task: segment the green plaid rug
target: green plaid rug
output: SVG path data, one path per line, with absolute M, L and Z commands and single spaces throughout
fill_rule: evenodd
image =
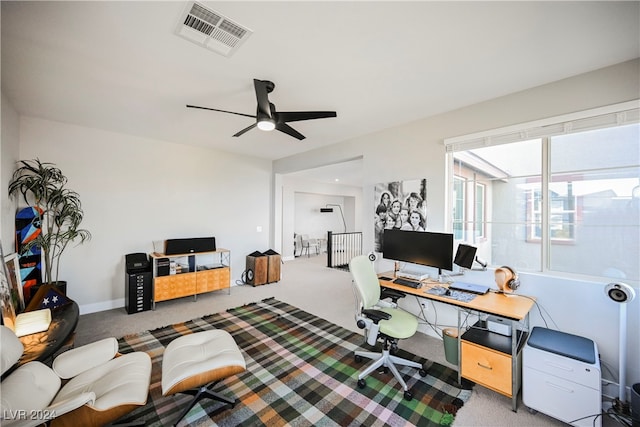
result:
M 150 355 L 153 363 L 148 404 L 136 410 L 126 417 L 126 421 L 145 420 L 148 427 L 168 425 L 192 397 L 180 394 L 163 398 L 161 391 L 161 367 L 163 351 L 169 342 L 182 335 L 215 328 L 228 331 L 234 338 L 245 358 L 247 371 L 219 382 L 214 390 L 239 399 L 235 407 L 213 414 L 222 404 L 206 399 L 201 400 L 181 422 L 180 426 L 359 426 L 450 425 L 457 411 L 470 396 L 470 390 L 463 390 L 456 386 L 458 373 L 448 368 L 400 350 L 398 355 L 424 364 L 429 374 L 422 378 L 416 369 L 402 367 L 400 371 L 415 397 L 410 401 L 404 400 L 402 389 L 390 373 L 375 373 L 369 376 L 364 390 L 357 387 L 357 374 L 367 363 L 356 363 L 353 352 L 366 346 L 363 336 L 272 298 L 191 321 L 120 338 L 120 352 L 143 351 Z

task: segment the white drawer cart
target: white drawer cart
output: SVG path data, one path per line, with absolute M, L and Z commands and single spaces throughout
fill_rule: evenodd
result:
M 601 427 L 602 398 L 601 393 L 601 370 L 597 346 L 595 342 L 586 338 L 540 327 L 534 327 L 523 351 L 523 402 L 531 411 L 538 411 L 574 426 Z

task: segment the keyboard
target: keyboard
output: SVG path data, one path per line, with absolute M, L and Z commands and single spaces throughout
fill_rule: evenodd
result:
M 421 283 L 419 282 L 414 281 L 400 278 L 397 278 L 392 282 L 401 285 L 410 287 L 416 289 L 421 287 Z

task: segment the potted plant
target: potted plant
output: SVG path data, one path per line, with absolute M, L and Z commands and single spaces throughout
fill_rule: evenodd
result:
M 44 163 L 37 159 L 33 160 L 23 160 L 18 162 L 18 167 L 13 174 L 8 188 L 10 196 L 20 196 L 26 205 L 34 207 L 38 215 L 42 230 L 39 235 L 25 245 L 22 251 L 27 251 L 34 246 L 40 246 L 44 263 L 42 283 L 57 284 L 61 256 L 70 243 L 76 241 L 80 244 L 91 239 L 91 234 L 88 230 L 79 228 L 84 215 L 78 193 L 66 188 L 67 178 L 53 163 Z

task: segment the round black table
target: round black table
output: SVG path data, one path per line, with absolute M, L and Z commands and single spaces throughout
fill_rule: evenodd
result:
M 73 335 L 77 325 L 79 317 L 79 307 L 75 301 L 70 300 L 68 303 L 51 309 L 52 320 L 49 328 L 45 331 L 24 336 L 19 338 L 25 348 L 22 356 L 18 362 L 18 366 L 34 360 L 45 362 L 66 344 Z

